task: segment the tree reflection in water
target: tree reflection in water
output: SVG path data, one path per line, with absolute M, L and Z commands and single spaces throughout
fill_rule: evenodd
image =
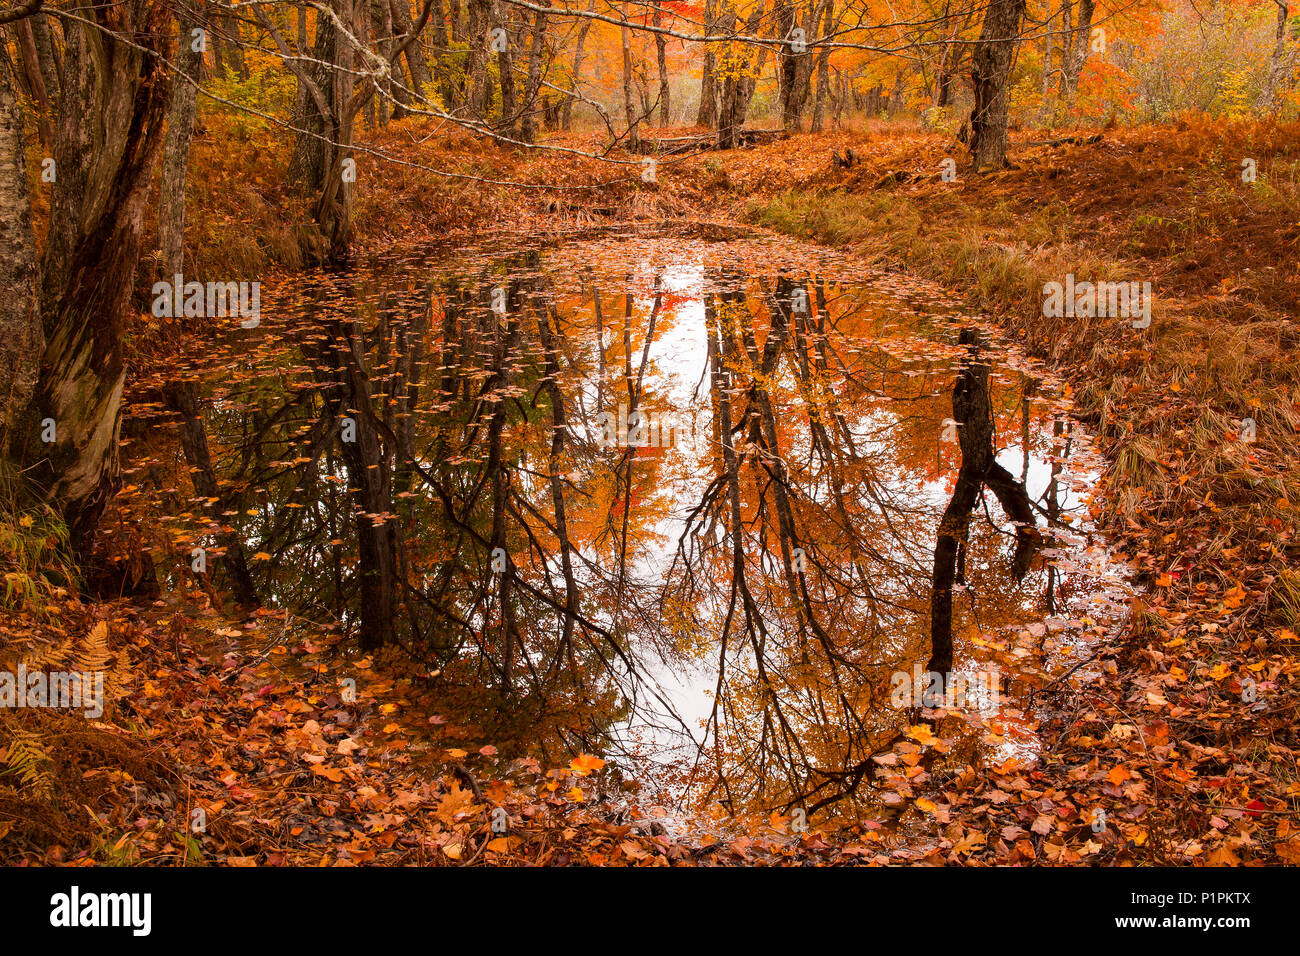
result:
M 638 744 L 673 742 L 694 795 L 733 807 L 817 807 L 863 793 L 879 757 L 897 743 L 908 715 L 890 702 L 890 677 L 929 657 L 928 669 L 949 672 L 966 635 L 991 634 L 1059 610 L 1084 580 L 1033 558 L 1045 542 L 1033 509 L 1055 522 L 1078 503 L 1062 490 L 1060 461 L 1045 462 L 1062 421 L 1037 382 L 1015 370 L 993 376 L 994 349 L 943 307 L 929 312 L 877 285 L 846 281 L 839 265 L 733 244 L 679 243 L 653 267 L 646 248 L 624 245 L 483 257 L 466 262 L 387 261 L 279 289 L 258 332 L 234 332 L 198 372 L 159 385 L 181 427 L 174 433 L 203 507 L 187 514 L 191 533 L 213 550 L 216 584 L 249 605 L 259 600 L 321 624 L 335 620 L 359 649 L 402 655 L 434 675 L 433 692 L 473 711 L 485 737 L 505 750 L 552 755 L 575 748 L 633 759 Z M 995 459 L 995 425 L 1021 430 L 1022 478 L 1016 479 Z M 952 414 L 959 426 L 960 459 L 941 441 L 951 382 Z M 1025 493 L 1031 457 L 1046 486 L 1045 507 Z M 151 448 L 152 485 L 166 490 L 165 454 Z M 158 512 L 176 515 L 185 496 L 157 493 Z

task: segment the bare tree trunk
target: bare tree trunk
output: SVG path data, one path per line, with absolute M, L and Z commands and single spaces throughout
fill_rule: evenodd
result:
M 411 78 L 410 89 L 416 99 L 421 99 L 425 96 L 424 89 L 433 82 L 430 69 L 421 44 L 417 41 L 407 46 L 404 55 Z M 412 28 L 412 18 L 408 0 L 389 0 L 395 33 L 400 37 L 409 34 Z M 443 34 L 441 26 L 434 30 L 435 45 Z M 441 24 L 441 3 L 434 13 Z
M 1287 45 L 1287 35 L 1288 0 L 1274 0 L 1278 7 L 1274 50 L 1271 57 L 1269 73 L 1256 103 L 1256 109 L 1262 113 L 1269 113 L 1276 110 L 1279 95 L 1285 88 L 1294 63 L 1294 50 Z
M 41 16 L 32 17 L 32 26 L 39 63 L 43 76 L 46 89 L 52 99 L 57 99 L 63 85 L 62 72 L 63 68 L 59 49 L 54 45 L 50 30 L 49 19 Z
M 489 51 L 488 28 L 492 0 L 468 0 L 467 25 L 466 39 L 469 47 L 466 71 L 468 88 L 468 104 L 471 114 L 481 120 L 487 120 L 491 99 L 487 70 L 487 62 Z
M 1089 52 L 1092 28 L 1092 20 L 1095 8 L 1095 0 L 1079 0 L 1078 13 L 1078 21 L 1071 34 L 1068 18 L 1064 38 L 1064 61 L 1063 84 L 1067 96 L 1072 99 L 1076 93 L 1079 80 Z
M 562 115 L 561 127 L 565 132 L 571 129 L 573 103 L 575 99 L 585 55 L 585 44 L 592 21 L 588 18 L 584 18 L 576 40 L 577 46 L 574 59 L 573 72 L 569 93 L 565 99 Z M 588 10 L 594 10 L 595 1 L 591 1 Z
M 830 45 L 825 45 L 818 51 L 817 62 L 817 74 L 811 131 L 817 133 L 823 131 L 826 100 L 829 98 L 829 63 Z M 824 36 L 830 35 L 835 27 L 834 0 L 826 0 L 824 12 L 824 24 L 822 32 Z
M 368 37 L 373 36 L 375 51 L 386 61 L 390 60 L 395 44 L 393 38 L 393 6 L 386 0 L 363 0 L 357 4 L 358 23 L 355 35 L 364 42 Z M 399 60 L 389 74 L 378 81 L 382 95 L 375 96 L 368 105 L 366 119 L 370 128 L 385 127 L 390 119 L 399 119 L 407 115 L 404 106 L 409 100 L 409 95 L 404 91 L 405 77 Z
M 84 11 L 91 24 L 67 23 L 67 83 L 61 99 L 61 121 L 54 148 L 59 187 L 54 193 L 44 259 L 41 304 L 46 343 L 25 437 L 26 485 L 59 509 L 69 529 L 75 553 L 87 566 L 97 520 L 118 485 L 118 442 L 121 396 L 125 373 L 121 330 L 128 314 L 152 167 L 160 148 L 169 81 L 163 60 L 168 56 L 170 11 L 162 0 L 130 0 L 120 3 L 98 2 Z M 40 426 L 44 421 L 53 424 L 53 436 Z
M 192 32 L 197 23 L 183 10 L 178 13 L 179 41 L 176 62 L 178 73 L 174 80 L 172 95 L 168 105 L 159 199 L 158 241 L 159 245 L 159 272 L 165 279 L 183 272 L 183 245 L 185 225 L 185 195 L 188 163 L 197 107 L 197 89 L 202 63 L 202 53 L 196 49 Z
M 945 45 L 944 53 L 941 63 L 937 84 L 936 107 L 946 107 L 952 103 L 952 92 L 953 80 L 957 76 L 961 62 L 964 56 L 965 43 L 958 39 L 968 21 L 970 12 L 954 20 L 951 31 Z
M 1051 8 L 1050 0 L 1047 1 L 1044 37 L 1043 64 L 1041 90 L 1041 106 L 1040 115 L 1045 119 L 1049 114 L 1050 83 L 1053 45 L 1052 40 L 1052 30 L 1054 18 Z
M 637 115 L 633 95 L 633 70 L 631 44 L 631 32 L 626 23 L 621 27 L 621 45 L 622 49 L 624 106 L 625 118 L 628 128 L 628 148 L 633 152 L 639 152 L 641 148 L 641 140 Z M 623 19 L 627 21 L 627 10 L 624 6 Z
M 697 125 L 712 128 L 717 125 L 717 101 L 716 56 L 714 43 L 705 44 L 702 73 L 700 102 L 696 121 Z M 717 8 L 717 0 L 706 0 L 704 10 L 704 26 L 706 34 L 712 34 L 718 25 Z
M 730 149 L 736 146 L 747 115 L 749 106 L 756 84 L 756 79 L 751 68 L 750 52 L 745 51 L 735 69 L 729 71 L 724 83 L 718 129 L 718 149 Z M 744 25 L 744 32 L 751 35 L 758 26 L 763 12 L 762 8 L 756 8 Z M 727 13 L 723 32 L 734 28 L 736 21 L 734 13 Z
M 309 93 L 305 98 L 305 114 L 295 117 L 295 125 L 304 131 L 298 134 L 286 178 L 290 184 L 315 192 L 321 190 L 328 161 L 326 138 L 334 139 L 333 119 L 335 107 L 332 65 L 336 59 L 337 32 L 333 19 L 321 13 L 315 19 L 315 36 L 311 54 L 312 61 L 301 68 L 298 76 L 299 84 Z
M 972 76 L 975 93 L 975 102 L 970 119 L 972 168 L 976 171 L 988 168 L 998 169 L 1006 166 L 1006 153 L 1009 79 L 1025 10 L 1025 0 L 991 0 L 985 14 L 980 37 L 974 49 Z
M 542 77 L 543 56 L 548 15 L 543 9 L 535 12 L 529 56 L 527 82 L 524 99 L 521 129 L 521 140 L 530 144 L 536 142 L 538 98 Z
M 250 75 L 243 49 L 241 22 L 237 15 L 227 15 L 222 17 L 222 23 L 230 43 L 230 57 L 241 79 L 247 81 Z
M 53 142 L 53 135 L 49 123 L 49 117 L 52 113 L 45 75 L 42 71 L 36 45 L 35 37 L 30 18 L 24 18 L 14 26 L 18 37 L 18 44 L 26 77 L 36 110 L 37 127 L 41 143 L 47 147 Z
M 661 128 L 669 125 L 671 111 L 670 106 L 670 89 L 666 61 L 666 37 L 661 33 L 655 33 L 656 54 L 659 80 L 659 124 Z M 659 3 L 652 3 L 652 26 L 659 28 L 661 24 L 661 9 Z
M 518 137 L 518 123 L 519 119 L 515 93 L 514 73 L 511 25 L 508 18 L 501 19 L 501 4 L 497 4 L 494 10 L 494 18 L 501 29 L 505 30 L 507 39 L 503 46 L 498 50 L 498 69 L 501 94 L 501 122 L 498 127 L 503 133 L 511 138 Z
M 782 128 L 787 134 L 801 131 L 803 109 L 810 91 L 813 57 L 806 44 L 807 38 L 806 33 L 800 41 L 794 32 L 797 27 L 797 13 L 792 3 L 786 0 L 777 6 L 776 26 L 782 43 L 779 63 L 780 95 L 782 115 Z

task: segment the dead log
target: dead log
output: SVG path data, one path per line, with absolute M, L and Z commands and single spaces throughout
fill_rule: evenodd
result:
M 1055 147 L 1066 145 L 1088 145 L 1100 142 L 1103 138 L 1102 134 L 1098 133 L 1086 137 L 1079 135 L 1073 135 L 1045 141 L 1033 141 L 1025 143 L 1024 147 L 1036 147 L 1040 146 Z

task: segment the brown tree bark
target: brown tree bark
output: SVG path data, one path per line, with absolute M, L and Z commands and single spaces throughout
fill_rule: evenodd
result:
M 633 69 L 630 28 L 625 23 L 621 28 L 622 68 L 623 94 L 625 119 L 628 129 L 628 148 L 633 152 L 638 152 L 642 149 L 638 118 L 633 97 Z M 627 20 L 628 13 L 626 5 L 623 10 L 623 20 Z
M 197 27 L 197 22 L 183 10 L 178 13 L 179 39 L 176 60 L 179 75 L 174 78 L 172 95 L 168 105 L 159 197 L 158 241 L 159 245 L 159 273 L 165 280 L 183 271 L 183 244 L 185 224 L 185 195 L 188 163 L 197 107 L 197 85 L 202 65 L 202 53 L 195 50 L 191 30 Z
M 422 45 L 418 41 L 407 46 L 404 55 L 410 76 L 410 89 L 416 100 L 424 98 L 424 89 L 432 83 L 432 75 Z M 397 36 L 403 36 L 411 32 L 413 21 L 408 0 L 389 0 L 394 31 Z M 434 30 L 435 44 L 443 34 L 441 6 L 440 2 L 433 15 L 437 18 L 438 28 Z
M 745 50 L 735 68 L 729 71 L 723 86 L 718 128 L 718 149 L 730 149 L 736 146 L 747 116 L 748 110 L 756 85 L 755 73 L 761 62 L 755 66 L 751 60 L 752 54 Z M 760 23 L 763 12 L 762 8 L 756 8 L 744 25 L 743 32 L 752 35 Z M 733 29 L 736 22 L 735 13 L 728 13 L 724 21 L 723 32 Z
M 817 59 L 817 75 L 814 98 L 813 116 L 810 129 L 814 133 L 821 132 L 824 127 L 825 108 L 829 95 L 829 61 L 830 47 L 824 44 L 818 52 Z M 835 23 L 835 13 L 834 0 L 825 0 L 823 35 L 828 36 L 833 32 Z
M 39 380 L 31 405 L 25 442 L 28 486 L 58 508 L 68 525 L 75 553 L 88 565 L 95 525 L 118 484 L 118 441 L 121 395 L 125 372 L 122 337 L 137 262 L 151 170 L 160 148 L 169 81 L 163 60 L 170 56 L 169 7 L 161 0 L 99 1 L 84 11 L 93 24 L 67 22 L 66 79 L 54 149 L 59 187 L 54 193 L 42 273 L 41 310 L 46 339 Z M 54 420 L 54 441 L 43 441 L 42 421 Z
M 474 117 L 484 121 L 489 113 L 491 94 L 488 81 L 487 64 L 490 42 L 488 32 L 491 0 L 468 0 L 466 37 L 469 47 L 466 69 L 469 110 Z
M 712 128 L 717 125 L 717 91 L 715 43 L 706 43 L 704 50 L 700 99 L 696 125 Z M 718 25 L 717 8 L 718 0 L 706 0 L 704 10 L 704 27 L 706 34 L 711 35 Z
M 972 76 L 975 92 L 975 101 L 970 120 L 972 169 L 978 171 L 989 168 L 1000 169 L 1006 165 L 1006 156 L 1009 80 L 1025 11 L 1025 0 L 991 0 L 985 14 L 980 37 L 974 48 Z
M 666 60 L 666 37 L 661 33 L 654 33 L 659 83 L 659 124 L 661 128 L 668 126 L 671 111 L 670 104 L 670 88 Z M 661 25 L 661 8 L 659 3 L 653 3 L 651 21 L 653 26 L 658 29 Z
M 538 96 L 542 79 L 543 57 L 548 16 L 544 9 L 534 13 L 528 68 L 520 136 L 523 141 L 530 144 L 536 142 L 537 122 L 537 113 L 540 107 Z
M 1095 0 L 1078 0 L 1078 22 L 1071 28 L 1070 22 L 1073 4 L 1068 2 L 1062 7 L 1065 27 L 1063 45 L 1063 67 L 1062 82 L 1066 96 L 1072 100 L 1076 93 L 1079 80 L 1090 49 L 1093 16 L 1095 11 Z
M 31 218 L 21 116 L 7 70 L 0 74 L 0 382 L 4 391 L 0 395 L 0 459 L 7 455 L 11 437 L 36 386 L 44 335 L 37 307 L 38 272 L 35 241 Z
M 517 138 L 519 121 L 515 90 L 513 54 L 513 38 L 509 18 L 500 15 L 501 4 L 494 6 L 494 25 L 506 31 L 507 41 L 497 53 L 499 82 L 501 91 L 501 121 L 497 128 L 509 138 Z
M 573 104 L 576 98 L 576 94 L 585 57 L 585 45 L 592 21 L 588 18 L 584 18 L 577 37 L 572 79 L 570 86 L 570 93 L 566 96 L 562 112 L 561 129 L 568 132 L 571 128 Z M 588 10 L 594 10 L 594 0 L 592 0 Z
M 801 131 L 803 109 L 810 93 L 810 84 L 814 62 L 813 55 L 807 45 L 808 38 L 805 30 L 801 41 L 796 39 L 794 32 L 798 26 L 796 10 L 792 3 L 783 2 L 777 5 L 777 29 L 782 40 L 779 68 L 782 127 L 787 134 Z

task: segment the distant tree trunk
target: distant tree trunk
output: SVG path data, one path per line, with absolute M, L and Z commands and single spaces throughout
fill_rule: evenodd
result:
M 319 13 L 315 21 L 315 37 L 311 53 L 312 61 L 301 68 L 299 82 L 309 93 L 304 97 L 305 113 L 294 117 L 295 125 L 304 131 L 297 135 L 287 174 L 289 184 L 314 192 L 322 188 L 327 162 L 327 145 L 324 138 L 334 138 L 333 119 L 337 99 L 331 66 L 336 59 L 337 33 L 333 18 Z
M 807 46 L 806 32 L 800 42 L 793 31 L 797 28 L 796 10 L 788 1 L 777 5 L 777 29 L 782 42 L 779 64 L 780 94 L 783 130 L 787 133 L 801 132 L 802 112 L 810 91 L 813 57 Z
M 53 135 L 49 123 L 49 118 L 52 114 L 50 94 L 47 85 L 47 75 L 42 69 L 31 18 L 25 18 L 15 23 L 15 29 L 18 39 L 18 46 L 26 77 L 36 111 L 37 128 L 41 143 L 47 147 L 53 142 Z
M 423 48 L 418 41 L 407 45 L 404 55 L 411 79 L 411 91 L 413 96 L 406 101 L 423 99 L 425 95 L 425 88 L 431 84 L 432 76 Z M 394 30 L 399 38 L 408 35 L 412 28 L 412 18 L 408 0 L 389 0 Z M 440 27 L 434 31 L 434 41 L 436 46 L 442 34 L 441 3 L 435 12 Z
M 1269 113 L 1276 110 L 1279 96 L 1285 89 L 1294 65 L 1294 52 L 1287 44 L 1288 0 L 1274 0 L 1278 7 L 1274 49 L 1271 57 L 1269 73 L 1256 103 L 1256 109 L 1262 113 Z
M 521 130 L 521 140 L 530 144 L 536 141 L 537 122 L 536 118 L 539 107 L 538 96 L 542 79 L 543 56 L 548 15 L 545 10 L 535 11 L 528 64 L 527 83 L 525 92 Z
M 966 44 L 958 39 L 968 21 L 970 14 L 968 13 L 960 19 L 954 20 L 950 34 L 945 46 L 939 72 L 935 105 L 939 107 L 949 106 L 952 102 L 953 79 L 957 76 L 964 54 Z
M 178 74 L 174 79 L 172 95 L 168 105 L 159 199 L 158 241 L 159 245 L 159 273 L 165 280 L 183 271 L 183 245 L 185 225 L 185 199 L 187 171 L 197 105 L 197 87 L 202 65 L 202 53 L 195 50 L 191 31 L 198 25 L 183 8 L 178 14 L 179 39 L 176 63 Z
M 386 61 L 390 59 L 395 45 L 393 38 L 394 29 L 393 8 L 388 0 L 363 0 L 357 4 L 358 21 L 356 35 L 360 37 L 373 36 L 376 52 Z M 406 115 L 405 104 L 411 99 L 404 88 L 406 79 L 399 61 L 388 75 L 378 81 L 382 94 L 372 99 L 367 109 L 367 122 L 371 129 L 386 126 L 390 118 L 399 119 Z
M 1064 64 L 1063 82 L 1067 96 L 1072 100 L 1076 93 L 1080 76 L 1087 59 L 1091 41 L 1092 23 L 1095 7 L 1095 0 L 1079 0 L 1078 11 L 1078 21 L 1071 32 L 1069 25 L 1069 17 L 1070 3 L 1065 4 Z
M 242 25 L 238 15 L 223 15 L 220 20 L 229 40 L 230 59 L 234 64 L 241 80 L 247 81 L 250 75 L 244 53 L 241 27 Z
M 750 102 L 756 85 L 756 79 L 751 68 L 750 52 L 744 51 L 733 70 L 729 70 L 724 83 L 718 127 L 718 149 L 735 149 L 745 122 Z M 756 8 L 744 25 L 744 32 L 751 35 L 758 26 L 764 10 Z M 736 22 L 735 13 L 729 13 L 724 22 L 723 32 L 734 28 Z
M 628 148 L 633 152 L 641 152 L 641 141 L 638 120 L 633 97 L 633 69 L 631 45 L 631 32 L 626 22 L 621 28 L 624 107 L 625 118 L 628 128 Z M 623 20 L 627 21 L 627 11 L 626 6 L 623 11 Z
M 811 132 L 816 133 L 823 131 L 826 100 L 829 98 L 829 65 L 830 45 L 823 45 L 817 53 L 817 74 Z M 834 0 L 825 0 L 824 23 L 822 34 L 827 37 L 833 32 L 835 23 Z
M 21 116 L 8 72 L 0 73 L 0 384 L 0 400 L 0 459 L 7 456 L 11 439 L 37 383 L 40 356 L 44 345 L 44 335 L 37 306 L 38 277 L 35 238 L 31 218 Z
M 477 119 L 486 120 L 489 114 L 491 99 L 487 69 L 489 49 L 488 28 L 492 0 L 468 0 L 466 40 L 469 46 L 466 70 L 468 93 L 468 104 L 471 114 Z
M 501 122 L 498 128 L 507 136 L 513 139 L 518 137 L 518 124 L 519 118 L 515 90 L 511 24 L 508 17 L 501 17 L 500 10 L 502 5 L 498 4 L 494 9 L 494 20 L 506 34 L 506 41 L 498 51 L 498 70 L 501 93 Z
M 561 128 L 565 131 L 571 130 L 573 104 L 575 100 L 585 55 L 585 44 L 592 21 L 590 18 L 584 18 L 576 40 L 577 47 L 575 52 L 572 79 L 569 92 L 564 101 L 561 123 Z M 592 0 L 588 10 L 594 10 L 594 0 Z
M 666 60 L 666 37 L 661 33 L 655 33 L 656 55 L 659 80 L 659 124 L 661 128 L 669 125 L 671 111 L 670 104 L 670 90 Z M 658 29 L 661 25 L 660 3 L 652 3 L 652 26 Z
M 976 171 L 988 168 L 1000 169 L 1006 165 L 1006 155 L 1009 79 L 1025 10 L 1025 0 L 990 0 L 973 56 L 972 78 L 975 92 L 975 101 L 970 120 L 972 168 Z
M 1054 18 L 1049 1 L 1046 8 L 1046 17 L 1044 31 L 1044 41 L 1040 115 L 1045 119 L 1049 113 L 1050 83 L 1053 45 L 1052 40 L 1052 30 Z
M 117 487 L 121 393 L 126 372 L 121 333 L 128 315 L 152 168 L 160 148 L 169 82 L 164 59 L 170 57 L 170 8 L 161 0 L 100 1 L 82 10 L 91 23 L 65 22 L 67 69 L 54 150 L 59 188 L 54 191 L 42 273 L 41 309 L 46 341 L 38 383 L 26 419 L 24 439 L 27 486 L 55 506 L 68 525 L 75 554 L 88 566 L 97 520 Z M 53 442 L 41 425 L 45 420 L 54 423 Z
M 717 125 L 716 66 L 715 43 L 706 43 L 704 51 L 700 101 L 696 121 L 696 125 L 712 128 Z M 711 35 L 718 25 L 717 10 L 717 0 L 706 0 L 704 8 L 704 26 L 706 35 Z

